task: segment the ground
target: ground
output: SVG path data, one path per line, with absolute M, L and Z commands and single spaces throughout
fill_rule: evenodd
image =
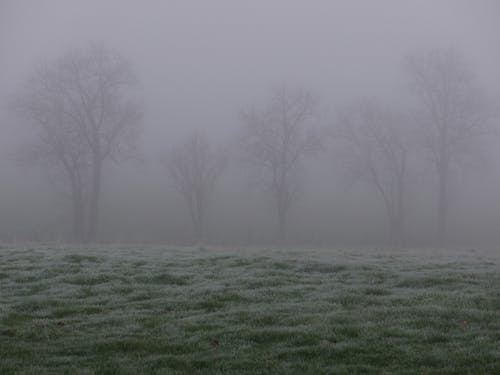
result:
M 469 249 L 439 251 L 431 249 L 384 250 L 378 249 L 321 250 L 219 249 L 174 249 L 159 247 L 113 247 L 92 248 L 39 245 L 19 247 L 4 246 L 0 251 L 0 374 L 399 374 L 500 374 L 500 258 L 498 254 Z

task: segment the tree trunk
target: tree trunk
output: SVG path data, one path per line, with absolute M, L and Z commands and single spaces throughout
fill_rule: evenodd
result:
M 406 161 L 406 157 L 407 156 L 403 155 L 402 168 L 398 177 L 397 186 L 397 202 L 395 224 L 396 237 L 394 239 L 395 243 L 393 244 L 397 246 L 402 246 L 404 242 L 405 232 L 405 200 L 404 202 L 405 194 L 405 177 Z
M 80 195 L 74 200 L 73 225 L 73 234 L 74 240 L 78 243 L 84 242 L 84 214 L 83 201 Z
M 72 208 L 73 241 L 80 243 L 84 241 L 85 232 L 84 231 L 85 220 L 84 213 L 84 203 L 83 196 L 82 183 L 79 172 L 78 167 L 71 168 L 68 163 L 65 163 L 65 167 L 67 172 L 70 183 L 71 188 Z
M 437 244 L 441 246 L 445 244 L 446 238 L 447 221 L 448 207 L 448 169 L 446 164 L 443 162 L 439 169 L 438 174 L 439 184 L 438 207 L 437 238 Z
M 280 174 L 279 183 L 275 184 L 275 191 L 277 208 L 278 222 L 278 230 L 279 240 L 280 244 L 284 244 L 286 240 L 286 217 L 289 205 L 287 185 L 287 181 L 285 172 L 284 161 L 282 165 L 282 170 Z
M 203 189 L 200 188 L 197 198 L 197 234 L 196 232 L 197 240 L 198 244 L 199 244 L 203 243 L 204 237 L 204 224 L 205 208 L 205 204 L 203 198 Z
M 282 245 L 286 240 L 286 212 L 284 209 L 280 208 L 278 214 L 278 225 L 279 233 L 278 231 L 279 237 L 279 241 Z
M 396 247 L 398 246 L 402 246 L 404 237 L 403 234 L 403 223 L 402 218 L 397 215 L 390 220 L 390 239 L 391 245 Z
M 396 246 L 398 241 L 398 232 L 396 220 L 394 217 L 390 217 L 390 246 Z
M 88 223 L 88 230 L 87 235 L 86 242 L 95 242 L 97 239 L 98 230 L 99 210 L 99 204 L 101 185 L 101 174 L 102 166 L 100 160 L 94 160 L 93 166 L 92 177 L 92 188 L 90 197 L 90 201 Z
M 203 224 L 201 219 L 199 217 L 194 223 L 195 239 L 197 244 L 201 244 L 203 241 Z
M 85 237 L 84 232 L 84 207 L 83 198 L 82 194 L 81 189 L 75 182 L 72 182 L 72 189 L 73 211 L 73 240 L 78 243 L 83 242 Z

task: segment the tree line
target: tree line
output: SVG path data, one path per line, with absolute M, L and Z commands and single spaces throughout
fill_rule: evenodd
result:
M 334 119 L 322 120 L 319 114 L 319 97 L 305 88 L 296 88 L 283 85 L 274 89 L 263 106 L 242 109 L 238 135 L 236 140 L 238 157 L 217 149 L 206 132 L 195 132 L 169 150 L 162 159 L 165 172 L 183 200 L 192 223 L 193 239 L 198 242 L 204 239 L 210 204 L 221 176 L 229 171 L 228 162 L 235 159 L 254 170 L 259 187 L 272 199 L 276 220 L 277 241 L 286 242 L 289 211 L 298 198 L 297 175 L 304 160 L 332 148 L 355 180 L 363 180 L 376 191 L 385 209 L 392 244 L 403 244 L 408 213 L 407 204 L 408 177 L 415 157 L 421 159 L 431 167 L 437 178 L 436 195 L 436 243 L 443 244 L 446 240 L 451 170 L 478 150 L 479 140 L 490 133 L 496 110 L 464 56 L 454 49 L 440 49 L 409 57 L 404 62 L 409 91 L 413 96 L 415 109 L 410 110 L 388 105 L 380 98 L 360 98 L 337 112 Z M 35 70 L 13 101 L 13 107 L 18 115 L 32 124 L 37 141 L 24 151 L 27 160 L 43 168 L 55 184 L 60 184 L 69 194 L 72 205 L 72 240 L 85 243 L 98 241 L 99 213 L 104 165 L 122 162 L 136 155 L 142 127 L 142 108 L 134 98 L 134 88 L 138 81 L 128 61 L 114 51 L 102 46 L 93 46 L 87 49 L 70 51 L 58 59 Z

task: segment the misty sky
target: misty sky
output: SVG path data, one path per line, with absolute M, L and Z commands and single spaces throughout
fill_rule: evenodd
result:
M 233 127 L 240 107 L 256 102 L 272 86 L 284 82 L 311 87 L 321 95 L 324 106 L 331 109 L 342 104 L 352 96 L 367 95 L 381 95 L 400 89 L 403 56 L 417 49 L 453 45 L 465 51 L 488 77 L 498 77 L 500 31 L 495 27 L 500 18 L 500 5 L 494 1 L 434 1 L 292 1 L 183 1 L 71 1 L 4 1 L 0 2 L 0 20 L 1 94 L 6 96 L 21 83 L 38 63 L 56 58 L 68 48 L 94 43 L 102 43 L 113 47 L 133 62 L 140 79 L 148 128 L 154 128 L 155 140 L 159 132 L 170 137 L 186 128 L 201 127 L 227 129 Z
M 48 0 L 44 1 L 0 0 L 0 145 L 1 149 L 0 176 L 5 182 L 0 189 L 0 195 L 32 188 L 19 183 L 20 179 L 33 172 L 13 168 L 9 159 L 26 127 L 15 120 L 8 108 L 9 98 L 18 91 L 37 65 L 54 60 L 70 48 L 80 48 L 96 42 L 111 47 L 131 61 L 139 79 L 138 96 L 144 107 L 144 134 L 143 139 L 145 158 L 155 162 L 163 150 L 193 129 L 207 129 L 213 137 L 222 141 L 232 137 L 240 125 L 239 113 L 243 108 L 263 103 L 271 87 L 283 83 L 307 87 L 320 96 L 326 127 L 337 109 L 358 96 L 376 96 L 387 102 L 398 102 L 407 91 L 403 60 L 406 55 L 431 48 L 453 46 L 464 52 L 487 88 L 497 93 L 500 86 L 500 2 L 489 0 L 468 1 L 462 0 L 391 0 L 377 1 L 263 0 L 247 1 L 227 0 L 201 1 Z M 6 203 L 10 208 L 14 203 L 10 200 Z

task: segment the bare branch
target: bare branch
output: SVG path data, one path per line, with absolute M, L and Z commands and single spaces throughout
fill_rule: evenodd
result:
M 285 221 L 296 192 L 296 185 L 293 179 L 295 173 L 304 158 L 315 154 L 321 150 L 322 145 L 321 138 L 311 125 L 316 115 L 317 100 L 312 94 L 302 89 L 291 90 L 284 85 L 274 90 L 267 106 L 260 110 L 253 109 L 243 113 L 243 152 L 246 162 L 259 169 L 265 176 L 265 186 L 271 193 L 275 202 L 279 224 L 280 240 L 285 240 Z

